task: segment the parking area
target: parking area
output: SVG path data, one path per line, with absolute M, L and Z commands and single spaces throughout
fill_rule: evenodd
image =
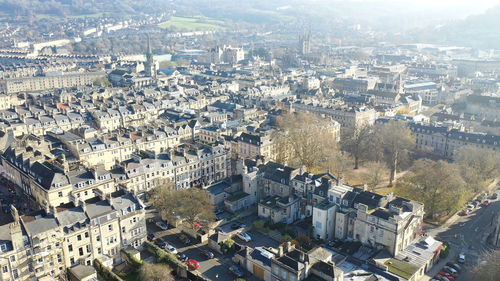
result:
M 192 241 L 189 245 L 185 245 L 179 238 L 180 230 L 177 228 L 170 228 L 167 230 L 162 230 L 152 222 L 148 222 L 147 225 L 148 233 L 154 233 L 156 238 L 162 238 L 167 243 L 175 247 L 178 252 L 184 254 L 190 259 L 195 259 L 201 266 L 196 270 L 208 279 L 213 280 L 235 280 L 235 277 L 228 269 L 232 262 L 232 256 L 228 255 L 223 256 L 212 250 L 205 244 L 203 244 Z M 214 258 L 210 259 L 202 254 L 202 250 L 210 251 L 214 254 Z

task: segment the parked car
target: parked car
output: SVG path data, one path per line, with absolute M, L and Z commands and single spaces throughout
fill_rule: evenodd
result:
M 446 264 L 446 265 L 458 271 L 459 272 L 463 271 L 462 270 L 462 267 L 455 263 L 449 262 L 447 263 Z
M 203 250 L 201 251 L 203 255 L 207 257 L 209 259 L 215 258 L 214 257 L 214 256 L 213 252 L 205 250 Z
M 165 249 L 166 247 L 166 251 L 167 249 L 170 253 L 174 254 L 177 254 L 178 252 L 175 247 L 174 247 L 171 245 L 166 245 Z
M 243 277 L 244 275 L 242 271 L 235 265 L 231 265 L 229 268 L 230 271 L 239 278 Z
M 240 230 L 237 234 L 237 238 L 238 237 L 243 240 L 247 242 L 251 241 L 251 239 L 250 235 L 245 232 L 241 231 Z
M 178 259 L 184 262 L 187 262 L 188 258 L 185 254 L 181 253 L 177 254 Z
M 469 209 L 471 211 L 475 209 L 475 206 L 471 204 L 467 205 L 466 209 Z
M 157 221 L 159 222 L 156 222 L 156 224 L 159 228 L 163 230 L 167 230 L 168 228 L 167 224 L 161 221 Z
M 189 259 L 188 261 L 187 259 L 187 264 L 189 268 L 194 269 L 198 269 L 200 267 L 199 263 L 195 260 L 193 259 Z
M 189 245 L 191 242 L 191 240 L 186 236 L 187 235 L 181 234 L 178 236 L 180 241 L 186 245 Z
M 448 266 L 444 266 L 443 269 L 444 271 L 449 273 L 450 274 L 455 277 L 458 276 L 458 271 Z
M 461 253 L 458 255 L 457 262 L 461 264 L 465 263 L 465 254 L 463 253 Z
M 451 281 L 454 281 L 454 277 L 450 274 L 444 271 L 440 271 L 442 272 L 439 272 L 439 274 L 442 278 L 446 278 Z
M 155 237 L 154 233 L 149 233 L 147 237 L 148 241 L 153 241 Z
M 167 245 L 167 244 L 163 239 L 159 238 L 158 237 L 155 241 L 155 244 L 161 248 L 165 248 Z
M 471 210 L 470 209 L 467 209 L 463 210 L 460 214 L 460 215 L 465 216 L 470 214 Z
M 497 193 L 493 193 L 493 195 L 489 198 L 493 200 L 499 199 L 498 198 L 498 197 Z
M 238 223 L 234 223 L 231 225 L 231 229 L 239 229 L 240 228 L 240 224 Z
M 485 200 L 482 204 L 482 206 L 486 206 L 485 207 L 489 205 L 489 201 L 487 200 Z

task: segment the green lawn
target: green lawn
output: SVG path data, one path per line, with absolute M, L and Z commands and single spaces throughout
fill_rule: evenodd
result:
M 221 30 L 225 29 L 224 22 L 220 20 L 210 19 L 211 18 L 193 17 L 174 17 L 169 20 L 158 25 L 161 28 L 169 29 L 177 31 L 200 31 L 217 30 Z

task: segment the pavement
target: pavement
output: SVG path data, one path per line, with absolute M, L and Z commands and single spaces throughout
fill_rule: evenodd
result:
M 461 274 L 454 281 L 464 281 L 468 280 L 467 276 L 467 272 L 477 263 L 484 252 L 492 250 L 494 248 L 487 243 L 487 239 L 494 229 L 493 224 L 493 220 L 496 214 L 500 213 L 500 201 L 496 200 L 494 201 L 490 200 L 489 206 L 481 206 L 472 211 L 472 213 L 466 216 L 455 215 L 443 225 L 437 228 L 426 230 L 427 234 L 440 238 L 449 243 L 451 247 L 449 256 L 442 260 L 427 273 L 426 277 L 421 279 L 425 281 L 429 280 L 438 273 L 447 262 L 451 261 L 455 262 L 459 253 L 464 253 L 466 257 L 465 268 Z

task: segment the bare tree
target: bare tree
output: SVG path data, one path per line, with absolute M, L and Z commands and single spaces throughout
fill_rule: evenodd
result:
M 342 131 L 341 142 L 341 148 L 345 151 L 350 153 L 354 159 L 354 169 L 359 169 L 359 162 L 363 160 L 367 160 L 370 156 L 370 148 L 372 148 L 372 143 L 374 131 L 373 130 L 373 126 L 367 124 L 356 128 L 347 128 Z
M 483 149 L 472 146 L 464 146 L 456 151 L 454 157 L 456 163 L 460 166 L 462 174 L 466 182 L 473 190 L 477 192 L 486 188 L 489 180 L 491 180 L 495 178 L 500 170 L 500 154 L 487 149 Z
M 368 172 L 366 176 L 366 181 L 371 191 L 375 190 L 386 178 L 387 176 L 387 167 L 384 163 L 380 162 L 376 161 L 378 162 L 372 162 L 368 164 L 367 163 Z
M 140 267 L 139 272 L 139 280 L 142 281 L 173 281 L 174 279 L 170 272 L 172 272 L 170 268 L 162 264 L 153 264 L 145 263 Z
M 403 176 L 398 182 L 398 187 L 395 192 L 405 197 L 424 203 L 426 213 L 433 220 L 437 214 L 446 212 L 450 213 L 456 211 L 465 203 L 467 191 L 465 183 L 460 175 L 460 170 L 457 165 L 443 161 L 434 161 L 427 159 L 422 159 L 416 161 L 408 173 Z
M 390 170 L 389 185 L 392 185 L 395 178 L 397 170 L 401 162 L 407 160 L 411 150 L 415 148 L 416 144 L 409 128 L 407 127 L 405 122 L 397 121 L 389 121 L 389 122 L 376 127 L 377 137 L 375 140 L 382 150 L 384 158 Z
M 468 276 L 471 281 L 495 281 L 499 280 L 500 272 L 500 251 L 495 251 L 483 254 L 479 262 L 473 267 Z
M 336 139 L 334 133 L 332 120 L 327 118 L 322 118 L 310 113 L 294 113 L 278 117 L 278 129 L 275 134 L 274 138 L 278 156 L 277 159 L 281 163 L 296 167 L 305 166 L 310 172 L 323 166 L 327 159 L 338 152 Z
M 172 222 L 178 220 L 182 220 L 187 227 L 193 229 L 194 229 L 200 226 L 195 226 L 195 223 L 206 228 L 209 224 L 215 220 L 214 207 L 203 190 L 197 188 L 183 189 L 178 190 L 172 189 L 167 185 L 163 185 L 154 189 L 152 193 L 153 204 L 163 217 Z

